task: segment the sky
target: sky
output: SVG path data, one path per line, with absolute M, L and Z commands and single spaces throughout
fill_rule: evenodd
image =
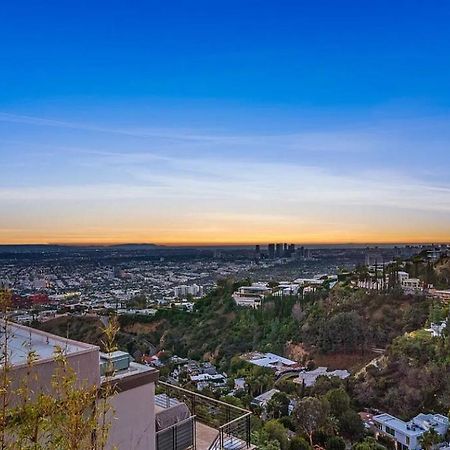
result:
M 450 242 L 450 1 L 285 1 L 221 0 L 169 1 L 16 1 L 3 2 L 0 18 L 0 243 L 100 243 L 141 242 L 167 244 L 246 244 L 274 242 L 317 243 Z

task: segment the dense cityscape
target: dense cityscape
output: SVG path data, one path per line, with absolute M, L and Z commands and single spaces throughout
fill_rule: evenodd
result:
M 157 308 L 166 307 L 192 308 L 194 299 L 199 298 L 216 287 L 216 280 L 231 277 L 237 280 L 245 278 L 302 285 L 310 279 L 333 276 L 377 258 L 380 264 L 396 257 L 408 257 L 419 251 L 420 247 L 414 246 L 371 248 L 365 247 L 307 248 L 293 244 L 268 244 L 267 246 L 220 248 L 168 248 L 142 245 L 92 248 L 88 247 L 43 246 L 7 247 L 0 248 L 0 287 L 13 290 L 18 322 L 29 322 L 32 318 L 30 311 L 42 318 L 54 317 L 58 312 L 76 310 L 80 313 L 92 313 L 113 309 L 119 313 L 155 314 Z
M 3 304 L 4 333 L 12 328 L 12 349 L 22 347 L 29 339 L 37 349 L 43 346 L 40 333 L 45 332 L 46 346 L 64 345 L 67 358 L 84 342 L 105 348 L 104 330 L 113 319 L 118 321 L 117 350 L 100 354 L 100 375 L 106 380 L 110 363 L 113 378 L 147 374 L 150 385 L 154 382 L 154 373 L 160 372 L 155 399 L 156 448 L 165 449 L 166 441 L 178 448 L 247 448 L 308 448 L 313 445 L 330 450 L 353 443 L 354 448 L 403 446 L 404 450 L 415 450 L 433 430 L 433 438 L 442 450 L 446 448 L 445 437 L 449 426 L 445 411 L 448 406 L 446 377 L 436 386 L 434 399 L 425 415 L 417 403 L 417 397 L 426 394 L 405 392 L 403 403 L 392 403 L 380 396 L 371 401 L 367 396 L 372 374 L 375 369 L 384 377 L 382 366 L 394 364 L 390 339 L 418 339 L 437 343 L 448 336 L 447 329 L 450 299 L 450 250 L 447 245 L 335 246 L 306 247 L 293 244 L 273 244 L 242 247 L 171 247 L 132 244 L 106 247 L 36 246 L 3 246 L 0 251 L 0 286 L 8 304 Z M 376 316 L 392 302 L 399 302 L 399 308 L 408 311 L 393 328 Z M 321 423 L 332 418 L 339 421 L 339 434 L 322 431 L 323 437 L 317 435 Z M 365 313 L 356 311 L 381 302 L 365 326 L 361 320 Z M 330 318 L 320 318 L 315 308 L 322 308 L 331 300 Z M 394 393 L 412 386 L 397 379 L 391 388 Z M 302 423 L 306 415 L 319 414 L 316 424 Z M 128 400 L 122 399 L 121 414 L 130 417 Z M 167 413 L 182 416 L 167 426 Z M 256 327 L 253 331 L 240 329 L 239 321 L 249 321 L 245 327 Z M 57 345 L 57 335 L 70 340 Z M 20 357 L 13 350 L 10 357 L 19 363 Z M 346 303 L 351 301 L 353 312 L 346 312 Z M 401 338 L 403 328 L 414 331 Z M 252 340 L 243 337 L 256 332 Z M 306 440 L 295 432 L 305 432 Z

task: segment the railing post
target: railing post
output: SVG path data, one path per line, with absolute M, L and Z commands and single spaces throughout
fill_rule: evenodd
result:
M 193 444 L 193 450 L 196 450 L 196 419 L 194 418 L 195 419 L 191 421 L 192 429 Z
M 172 446 L 173 450 L 176 450 L 176 427 L 173 427 L 172 430 Z
M 251 443 L 251 418 L 249 414 L 246 418 L 246 432 L 247 444 L 247 448 L 250 447 Z

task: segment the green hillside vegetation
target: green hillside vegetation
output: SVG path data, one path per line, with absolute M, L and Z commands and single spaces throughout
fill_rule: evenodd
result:
M 94 317 L 63 316 L 41 323 L 37 323 L 33 324 L 36 328 L 64 337 L 96 345 L 100 345 L 102 338 L 103 332 L 102 330 L 103 326 L 101 321 Z
M 263 309 L 257 311 L 244 308 L 238 308 L 231 297 L 232 291 L 238 287 L 231 282 L 223 282 L 220 287 L 196 303 L 194 314 L 173 310 L 160 310 L 152 320 L 156 325 L 155 329 L 149 335 L 155 342 L 159 342 L 160 347 L 182 356 L 186 356 L 196 359 L 207 358 L 217 362 L 223 360 L 229 361 L 234 355 L 253 350 L 271 351 L 282 353 L 286 342 L 300 337 L 298 322 L 292 314 L 293 307 L 298 302 L 295 298 L 268 300 Z
M 139 340 L 152 343 L 157 347 L 178 355 L 199 359 L 208 359 L 227 368 L 232 357 L 250 351 L 267 351 L 284 354 L 287 342 L 300 342 L 304 344 L 311 354 L 341 353 L 367 353 L 370 359 L 370 349 L 374 347 L 386 347 L 394 338 L 423 326 L 428 318 L 429 302 L 421 296 L 406 296 L 397 291 L 368 294 L 362 291 L 348 288 L 338 288 L 331 291 L 324 290 L 302 299 L 294 297 L 273 297 L 265 299 L 262 308 L 255 310 L 236 306 L 230 295 L 240 285 L 224 280 L 218 288 L 196 303 L 193 313 L 173 309 L 159 310 L 155 316 L 145 319 L 129 316 L 120 317 L 123 332 L 129 337 L 128 350 L 132 352 L 139 346 Z
M 446 256 L 441 257 L 435 264 L 427 260 L 425 254 L 419 254 L 406 263 L 406 267 L 405 269 L 411 277 L 419 278 L 424 282 L 428 284 L 432 284 L 439 289 L 446 289 L 450 288 L 450 258 Z
M 385 347 L 396 337 L 408 331 L 412 331 L 423 326 L 428 316 L 429 302 L 422 296 L 407 296 L 396 290 L 385 292 L 373 292 L 367 293 L 361 290 L 354 290 L 347 287 L 338 287 L 330 292 L 325 299 L 306 305 L 305 310 L 305 317 L 302 322 L 301 335 L 303 341 L 317 347 L 322 352 L 341 352 L 364 351 L 372 347 Z
M 175 309 L 160 309 L 154 317 L 124 316 L 119 317 L 121 329 L 117 339 L 119 346 L 133 354 L 137 351 L 146 352 L 151 347 L 182 356 L 213 361 L 223 370 L 229 370 L 234 356 L 250 351 L 269 351 L 284 355 L 287 343 L 302 343 L 307 353 L 300 362 L 306 363 L 318 355 L 367 354 L 366 362 L 373 357 L 372 348 L 388 348 L 382 365 L 369 367 L 365 377 L 355 382 L 354 393 L 361 406 L 374 406 L 405 415 L 418 411 L 422 407 L 440 409 L 444 408 L 445 396 L 450 394 L 446 386 L 450 384 L 442 374 L 449 374 L 448 347 L 447 339 L 431 339 L 429 333 L 411 333 L 422 328 L 432 320 L 445 318 L 449 313 L 432 305 L 424 297 L 407 295 L 395 290 L 385 293 L 370 293 L 345 287 L 319 292 L 302 299 L 291 297 L 273 297 L 265 300 L 261 309 L 255 310 L 236 306 L 230 295 L 239 285 L 228 280 L 220 283 L 218 288 L 196 303 L 192 313 Z M 69 317 L 47 322 L 41 326 L 45 330 L 75 339 L 98 344 L 101 333 L 101 321 L 87 317 Z
M 398 415 L 406 419 L 422 410 L 439 412 L 445 414 L 449 411 L 450 403 L 450 340 L 448 333 L 442 337 L 432 337 L 430 333 L 425 331 L 419 331 L 406 334 L 395 339 L 384 357 L 375 365 L 370 365 L 365 372 L 357 378 L 354 388 L 354 396 L 362 405 L 371 405 Z

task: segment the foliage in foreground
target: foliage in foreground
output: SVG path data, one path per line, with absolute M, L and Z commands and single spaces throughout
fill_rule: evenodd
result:
M 108 399 L 114 392 L 114 387 L 108 383 L 100 393 L 97 386 L 88 385 L 80 381 L 61 348 L 56 348 L 54 355 L 54 368 L 49 389 L 36 391 L 35 386 L 39 384 L 36 364 L 38 357 L 33 350 L 28 351 L 25 375 L 19 380 L 14 378 L 14 369 L 10 362 L 11 347 L 10 349 L 11 327 L 7 317 L 10 303 L 10 292 L 0 291 L 1 314 L 0 319 L 2 338 L 1 342 L 0 363 L 1 368 L 0 375 L 0 450 L 44 450 L 51 449 L 83 450 L 87 448 L 95 450 L 104 449 L 107 443 L 111 417 L 114 413 Z M 117 332 L 117 325 L 112 320 L 105 330 L 104 346 L 110 351 L 114 351 L 114 339 Z

